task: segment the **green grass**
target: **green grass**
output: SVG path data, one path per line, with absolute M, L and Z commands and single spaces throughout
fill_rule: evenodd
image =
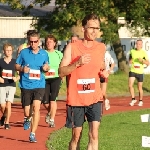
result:
M 123 72 L 118 72 L 109 76 L 109 80 L 108 84 L 107 93 L 109 95 L 127 95 L 125 94 L 129 93 L 128 84 L 128 74 L 122 73 Z M 146 93 L 150 92 L 150 75 L 144 75 L 143 89 L 144 93 Z M 135 87 L 135 93 L 138 93 L 137 82 L 135 79 L 134 89 Z
M 150 132 L 149 131 L 150 127 L 150 123 L 142 123 L 140 119 L 140 114 L 145 114 L 150 112 L 150 109 L 145 109 L 147 110 L 143 110 L 128 112 L 120 113 L 111 115 L 103 116 L 99 131 L 99 149 L 102 150 L 145 150 L 149 148 L 142 148 L 141 143 L 142 145 L 142 136 L 150 136 Z M 49 140 L 47 140 L 46 144 L 49 150 L 66 150 L 68 146 L 68 143 L 71 137 L 71 130 L 66 128 L 63 128 L 55 132 L 50 135 Z M 81 150 L 85 150 L 88 140 L 88 126 L 85 122 L 84 127 L 83 134 L 81 142 L 81 147 L 80 145 Z
M 109 79 L 107 92 L 108 96 L 115 95 L 113 96 L 118 95 L 125 95 L 129 92 L 128 87 L 128 74 L 127 74 L 120 72 L 116 72 L 116 73 L 109 76 Z M 144 75 L 144 80 L 143 87 L 144 93 L 149 93 L 150 91 L 150 75 Z M 62 96 L 66 95 L 66 83 L 65 80 L 61 87 L 59 94 L 60 95 L 64 95 Z M 17 85 L 17 91 L 15 95 L 15 97 L 20 97 L 20 90 L 18 86 L 18 83 Z M 137 91 L 138 93 L 137 84 L 135 84 L 134 87 L 135 87 L 135 91 L 137 94 Z M 134 82 L 136 83 L 138 82 Z

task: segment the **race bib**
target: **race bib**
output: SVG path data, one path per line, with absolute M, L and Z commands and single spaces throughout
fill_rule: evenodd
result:
M 12 74 L 12 70 L 7 70 L 3 69 L 2 73 L 2 77 L 8 79 L 12 79 L 13 75 Z
M 78 93 L 88 93 L 95 92 L 95 78 L 91 78 L 93 79 L 78 79 L 77 82 Z
M 30 69 L 29 74 L 29 79 L 41 80 L 40 79 L 40 70 L 38 70 Z
M 54 69 L 50 69 L 49 71 L 45 73 L 45 77 L 50 78 L 50 77 L 54 77 L 55 75 L 55 70 Z
M 140 69 L 140 64 L 134 64 L 134 68 L 136 69 Z

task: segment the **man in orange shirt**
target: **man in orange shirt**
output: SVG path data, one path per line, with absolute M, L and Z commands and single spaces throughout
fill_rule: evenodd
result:
M 86 117 L 89 124 L 89 142 L 87 148 L 89 150 L 98 150 L 98 131 L 102 114 L 103 96 L 102 92 L 100 88 L 99 76 L 108 77 L 108 73 L 103 69 L 104 63 L 105 45 L 94 40 L 96 39 L 100 29 L 100 21 L 99 17 L 93 14 L 91 14 L 86 16 L 82 21 L 82 30 L 84 33 L 84 40 L 79 40 L 73 43 L 69 43 L 66 48 L 64 54 L 59 70 L 59 77 L 63 77 L 68 75 L 67 101 L 67 110 L 66 127 L 72 128 L 72 136 L 71 140 L 69 144 L 69 150 L 76 150 L 80 148 L 80 141 L 82 133 L 82 127 Z

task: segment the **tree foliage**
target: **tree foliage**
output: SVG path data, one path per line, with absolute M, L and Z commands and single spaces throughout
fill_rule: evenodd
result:
M 87 1 L 81 0 L 55 0 L 56 8 L 54 11 L 49 13 L 45 18 L 39 19 L 39 23 L 35 26 L 40 30 L 47 32 L 51 32 L 57 35 L 61 40 L 64 39 L 69 38 L 70 34 L 67 34 L 69 33 L 72 26 L 81 25 L 81 21 L 85 15 L 90 13 L 94 13 L 100 16 L 101 19 L 103 20 L 101 24 L 101 30 L 103 33 L 102 37 L 104 41 L 111 42 L 115 42 L 118 38 L 118 29 L 122 26 L 127 26 L 131 28 L 131 27 L 135 29 L 140 26 L 143 30 L 143 31 L 140 36 L 145 35 L 149 36 L 150 32 L 149 28 L 150 24 L 150 1 L 148 0 L 85 0 Z M 41 7 L 47 5 L 52 1 L 50 0 L 21 0 L 23 1 L 17 0 L 0 0 L 0 2 L 4 3 L 8 3 L 11 7 L 13 9 L 21 9 L 28 12 L 31 8 L 33 8 L 35 4 L 40 4 Z M 118 17 L 125 17 L 126 21 L 126 24 L 119 24 L 117 23 Z M 24 13 L 27 15 L 30 13 Z
M 74 26 L 81 26 L 81 21 L 86 14 L 93 13 L 98 14 L 102 21 L 101 24 L 101 30 L 103 33 L 102 38 L 104 42 L 110 43 L 114 45 L 116 55 L 118 59 L 119 63 L 119 68 L 121 68 L 121 63 L 123 63 L 121 70 L 124 70 L 126 62 L 125 61 L 126 59 L 121 46 L 119 39 L 118 29 L 122 26 L 126 26 L 132 29 L 136 35 L 141 36 L 145 35 L 146 36 L 150 36 L 150 0 L 55 0 L 56 7 L 54 11 L 49 13 L 46 17 L 40 18 L 38 22 L 35 26 L 40 32 L 44 35 L 48 33 L 53 33 L 58 39 L 62 40 L 66 40 L 70 37 L 71 31 L 70 33 L 70 28 Z M 22 5 L 19 0 L 1 0 L 0 2 L 8 3 L 14 9 L 18 8 L 24 10 L 24 14 L 28 15 L 30 10 L 35 4 L 39 3 L 42 7 L 48 4 L 52 1 L 50 0 L 34 0 L 30 2 L 27 6 Z M 118 24 L 118 17 L 124 17 L 127 22 L 124 24 Z M 142 29 L 139 32 L 138 28 Z

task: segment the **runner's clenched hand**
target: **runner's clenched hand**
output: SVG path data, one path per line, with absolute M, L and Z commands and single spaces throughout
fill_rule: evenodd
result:
M 100 70 L 100 76 L 105 77 L 103 78 L 108 78 L 109 75 L 108 71 L 104 70 Z
M 77 63 L 76 61 L 77 66 L 81 66 L 85 64 L 88 64 L 91 60 L 91 55 L 89 54 L 84 54 L 81 56 L 80 57 L 77 61 Z
M 48 62 L 45 63 L 47 64 L 44 64 L 42 68 L 43 68 L 43 71 L 48 71 L 50 68 L 48 64 Z

